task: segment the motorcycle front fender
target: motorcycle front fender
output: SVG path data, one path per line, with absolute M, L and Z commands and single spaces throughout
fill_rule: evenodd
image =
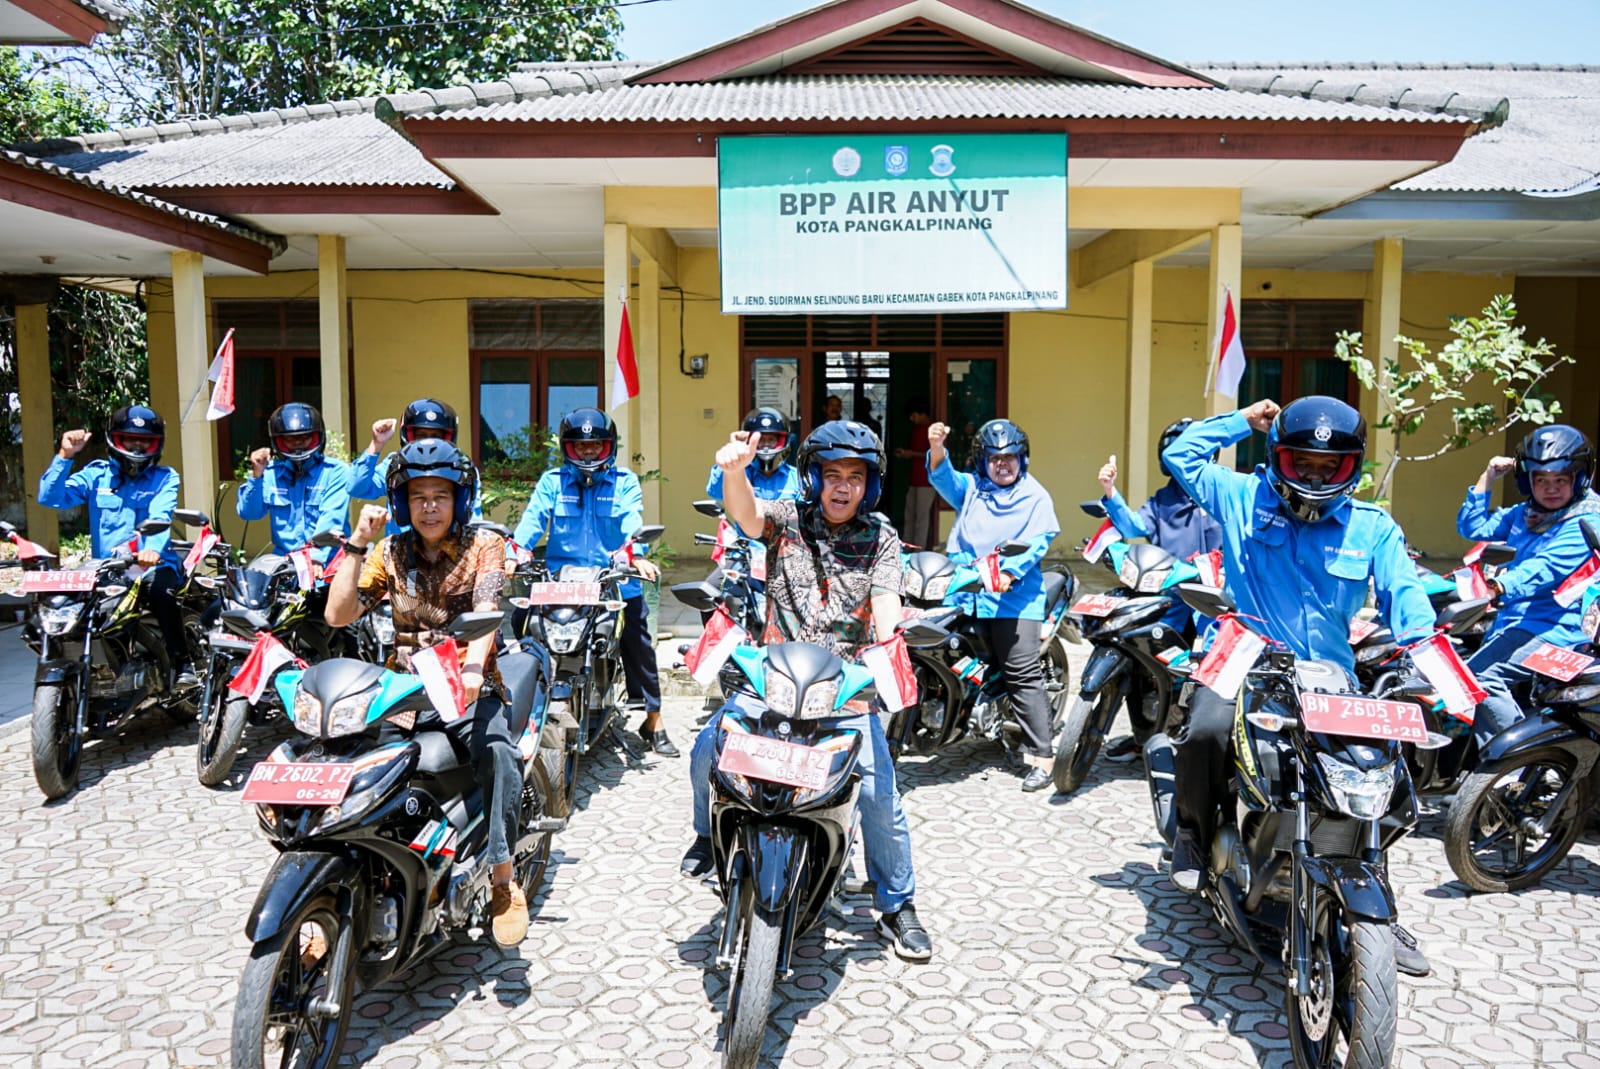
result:
M 798 829 L 780 825 L 748 823 L 739 828 L 740 848 L 747 857 L 755 900 L 765 909 L 776 911 L 783 909 L 797 889 L 806 852 L 806 843 Z
M 1480 769 L 1518 754 L 1549 747 L 1570 749 L 1578 753 L 1600 749 L 1595 742 L 1561 721 L 1542 714 L 1533 714 L 1517 722 L 1496 735 L 1481 751 L 1478 765 Z
M 1383 875 L 1376 866 L 1357 858 L 1345 857 L 1308 857 L 1301 862 L 1307 879 L 1323 891 L 1332 895 L 1345 913 L 1367 920 L 1391 923 L 1398 915 L 1393 893 Z
M 35 686 L 59 684 L 78 681 L 83 673 L 83 664 L 76 660 L 57 659 L 48 661 L 41 661 L 36 668 L 35 679 Z
M 247 920 L 245 931 L 251 942 L 257 942 L 275 936 L 287 920 L 307 901 L 326 888 L 341 887 L 355 891 L 361 883 L 361 870 L 352 858 L 331 853 L 294 851 L 280 854 L 265 879 Z
M 1113 646 L 1097 645 L 1090 657 L 1080 679 L 1080 693 L 1086 698 L 1090 698 L 1128 668 L 1130 660 L 1127 654 Z

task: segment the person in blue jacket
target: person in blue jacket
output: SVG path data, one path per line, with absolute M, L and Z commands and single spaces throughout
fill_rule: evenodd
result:
M 238 487 L 235 511 L 246 522 L 268 518 L 274 551 L 283 555 L 306 546 L 314 535 L 326 531 L 349 534 L 350 467 L 324 455 L 326 437 L 320 413 L 311 405 L 293 401 L 278 408 L 268 418 L 268 432 L 271 448 L 258 448 L 249 455 L 250 475 Z M 324 564 L 333 550 L 320 548 L 313 556 Z
M 948 542 L 948 556 L 960 563 L 975 563 L 1007 542 L 1027 542 L 1030 548 L 1022 554 L 1001 558 L 997 590 L 978 595 L 975 615 L 985 624 L 1022 729 L 1026 772 L 1021 788 L 1032 793 L 1050 784 L 1053 759 L 1051 712 L 1040 661 L 1041 625 L 1046 613 L 1040 562 L 1060 529 L 1050 493 L 1028 473 L 1028 436 L 1008 419 L 991 419 L 976 433 L 971 474 L 956 471 L 943 447 L 951 429 L 938 421 L 928 427 L 928 471 L 933 488 L 957 511 Z
M 169 651 L 177 651 L 172 660 L 172 685 L 177 689 L 199 685 L 190 659 L 176 592 L 181 585 L 181 560 L 169 547 L 170 531 L 143 537 L 136 528 L 147 520 L 169 521 L 178 501 L 180 474 L 159 462 L 164 445 L 164 419 L 144 404 L 118 407 L 106 425 L 106 446 L 112 458 L 92 461 L 75 473 L 72 462 L 93 436 L 86 429 L 67 430 L 60 440 L 58 453 L 40 479 L 36 498 L 41 505 L 61 510 L 87 504 L 93 558 L 106 558 L 127 554 L 130 542 L 138 543 L 133 555 L 138 565 L 152 570 L 144 578 L 143 591 Z
M 1482 645 L 1467 662 L 1488 694 L 1476 711 L 1473 728 L 1480 746 L 1524 716 L 1510 689 L 1532 675 L 1520 662 L 1543 642 L 1569 649 L 1587 641 L 1582 628 L 1581 598 L 1565 608 L 1554 599 L 1555 591 L 1589 556 L 1580 518 L 1600 514 L 1600 497 L 1591 490 L 1595 461 L 1593 446 L 1581 432 L 1568 425 L 1549 425 L 1527 434 L 1518 445 L 1515 457 L 1495 456 L 1468 492 L 1457 516 L 1459 534 L 1475 541 L 1505 541 L 1518 552 L 1513 564 L 1489 582 L 1499 607 Z M 1489 510 L 1489 492 L 1494 483 L 1511 471 L 1525 500 L 1509 507 Z
M 620 439 L 615 424 L 605 412 L 587 407 L 573 410 L 561 419 L 558 432 L 564 463 L 542 474 L 512 538 L 516 545 L 530 551 L 548 537 L 545 560 L 552 576 L 566 565 L 605 566 L 643 524 L 643 498 L 638 476 L 615 463 Z M 656 753 L 674 758 L 680 754 L 661 722 L 661 699 L 655 650 L 649 627 L 648 612 L 639 580 L 629 578 L 620 585 L 625 607 L 620 649 L 629 697 L 643 700 L 645 718 L 637 733 Z M 656 581 L 660 574 L 654 563 L 640 556 L 633 565 L 645 581 Z
M 351 464 L 350 498 L 358 501 L 385 500 L 388 492 L 387 475 L 398 460 L 399 452 L 381 458 L 382 448 L 393 438 L 398 430 L 401 448 L 415 440 L 442 439 L 457 445 L 459 422 L 455 409 L 446 402 L 433 398 L 420 398 L 407 405 L 399 422 L 389 417 L 372 423 L 370 444 Z M 475 483 L 470 508 L 470 521 L 482 520 L 480 479 Z M 391 514 L 387 534 L 399 534 L 401 529 Z
M 799 479 L 795 467 L 787 462 L 790 431 L 788 421 L 777 409 L 763 406 L 752 410 L 744 419 L 742 431 L 760 435 L 760 443 L 756 452 L 756 459 L 747 466 L 746 474 L 758 500 L 797 500 L 799 496 Z M 705 486 L 708 497 L 721 501 L 723 497 L 723 470 L 713 463 Z
M 1118 533 L 1125 539 L 1143 538 L 1186 562 L 1221 547 L 1221 530 L 1217 522 L 1188 495 L 1174 477 L 1164 458 L 1159 460 L 1160 468 L 1169 480 L 1134 513 L 1116 489 L 1118 470 L 1114 456 L 1100 470 L 1097 477 L 1103 493 L 1101 502 Z M 1141 754 L 1143 741 L 1154 730 L 1156 717 L 1144 708 L 1144 696 L 1130 693 L 1128 707 L 1134 733 L 1109 743 L 1104 754 L 1109 761 L 1129 762 Z M 1178 599 L 1162 621 L 1179 633 L 1194 634 L 1190 629 L 1198 624 L 1194 612 Z M 1158 440 L 1158 457 L 1195 421 L 1186 417 L 1166 426 Z
M 1225 585 L 1241 616 L 1249 617 L 1252 628 L 1287 647 L 1299 658 L 1334 662 L 1353 675 L 1354 660 L 1348 626 L 1372 588 L 1385 621 L 1403 645 L 1424 640 L 1433 634 L 1434 614 L 1406 550 L 1403 532 L 1385 510 L 1350 498 L 1361 474 L 1366 442 L 1366 423 L 1354 408 L 1335 398 L 1310 395 L 1281 408 L 1271 399 L 1190 425 L 1164 452 L 1163 459 L 1180 486 L 1220 523 Z M 1195 689 L 1186 724 L 1175 739 L 1175 783 L 1178 832 L 1169 872 L 1174 885 L 1191 893 L 1199 891 L 1219 809 L 1230 797 L 1235 702 L 1203 687 Z M 1219 450 L 1248 438 L 1253 430 L 1268 433 L 1267 463 L 1248 473 L 1234 472 L 1210 459 Z M 1394 924 L 1397 967 L 1424 976 L 1429 967 L 1410 934 Z

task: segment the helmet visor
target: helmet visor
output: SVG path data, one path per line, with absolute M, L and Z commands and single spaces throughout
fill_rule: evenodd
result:
M 564 453 L 567 460 L 579 465 L 586 465 L 602 463 L 610 458 L 613 446 L 612 442 L 605 439 L 569 439 L 564 442 Z
M 110 443 L 119 451 L 128 455 L 143 456 L 154 456 L 160 449 L 161 441 L 159 437 L 149 435 L 122 433 L 114 433 L 110 435 Z
M 447 428 L 428 425 L 414 425 L 402 428 L 402 438 L 404 442 L 409 443 L 414 441 L 432 439 L 440 439 L 454 443 L 454 433 Z
M 321 447 L 321 434 L 315 431 L 306 431 L 276 435 L 273 439 L 273 448 L 283 456 L 298 457 L 309 454 Z
M 1278 473 L 1292 485 L 1314 489 L 1326 486 L 1341 486 L 1352 481 L 1356 474 L 1358 455 L 1350 453 L 1337 453 L 1279 448 L 1277 455 Z
M 771 432 L 765 432 L 760 435 L 758 449 L 762 454 L 770 454 L 782 452 L 788 449 L 790 437 L 787 433 Z

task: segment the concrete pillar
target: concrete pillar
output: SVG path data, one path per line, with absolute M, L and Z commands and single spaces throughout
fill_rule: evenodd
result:
M 660 265 L 654 259 L 640 258 L 639 270 L 638 320 L 635 335 L 636 358 L 638 363 L 640 395 L 629 407 L 637 410 L 637 450 L 646 458 L 641 466 L 647 470 L 664 468 L 661 445 L 660 396 Z M 660 522 L 660 481 L 651 481 L 643 485 L 644 512 L 646 523 Z
M 1400 333 L 1403 256 L 1403 241 L 1399 238 L 1383 238 L 1373 243 L 1373 266 L 1370 274 L 1363 326 L 1363 352 L 1381 374 L 1387 362 L 1399 358 L 1399 346 L 1396 338 Z M 1376 424 L 1383 417 L 1376 391 L 1363 390 L 1360 399 L 1360 409 L 1369 426 L 1367 459 L 1378 463 L 1374 476 L 1380 478 L 1382 471 L 1397 447 L 1397 437 L 1393 429 L 1377 429 Z
M 53 424 L 52 381 L 49 356 L 47 304 L 18 304 L 15 309 L 15 326 L 18 392 L 21 410 L 23 479 L 28 538 L 53 550 L 58 550 L 59 527 L 56 510 L 39 505 L 37 499 L 38 481 L 57 450 L 59 437 Z M 99 435 L 103 428 L 88 428 Z
M 171 252 L 174 332 L 179 400 L 185 410 L 180 414 L 179 443 L 171 442 L 171 430 L 165 456 L 176 459 L 182 475 L 181 500 L 184 507 L 209 512 L 213 509 L 217 479 L 213 427 L 205 418 L 206 407 L 203 389 L 211 355 L 207 344 L 205 287 L 202 254 L 182 250 Z
M 1226 291 L 1231 291 L 1242 317 L 1240 298 L 1242 287 L 1242 226 L 1238 224 L 1221 224 L 1212 229 L 1208 267 L 1208 314 L 1206 335 L 1206 386 L 1210 385 L 1218 355 L 1217 349 Z M 1229 397 L 1212 390 L 1207 402 L 1207 415 L 1219 415 L 1237 408 L 1237 398 Z M 1235 463 L 1235 450 L 1230 447 L 1222 451 L 1219 461 L 1230 468 Z
M 1151 479 L 1151 370 L 1153 339 L 1153 260 L 1141 259 L 1130 266 L 1127 329 L 1128 341 L 1126 433 L 1121 460 L 1122 485 L 1129 500 L 1139 501 L 1147 497 L 1152 488 Z
M 348 315 L 348 290 L 344 237 L 336 235 L 318 235 L 318 273 L 319 341 L 322 403 L 320 407 L 329 439 L 338 436 L 353 457 L 366 443 L 357 442 L 351 432 Z

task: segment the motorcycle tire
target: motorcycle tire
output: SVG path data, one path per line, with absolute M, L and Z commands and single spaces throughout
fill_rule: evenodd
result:
M 1059 634 L 1052 637 L 1041 658 L 1041 666 L 1044 676 L 1046 693 L 1051 712 L 1051 729 L 1054 734 L 1060 732 L 1064 726 L 1071 690 L 1071 667 L 1064 639 Z
M 783 919 L 779 911 L 767 910 L 752 902 L 745 920 L 738 959 L 735 965 L 728 998 L 723 1063 L 724 1069 L 755 1069 L 767 1031 Z
M 31 743 L 33 768 L 37 784 L 47 800 L 59 799 L 73 791 L 78 783 L 83 740 L 77 730 L 77 692 L 72 683 L 42 684 L 35 687 L 31 713 Z
M 199 736 L 196 754 L 197 775 L 202 785 L 215 786 L 225 782 L 235 763 L 249 716 L 250 706 L 249 697 L 228 690 L 225 686 L 217 686 L 209 705 L 203 712 L 199 724 Z
M 336 1064 L 350 1022 L 355 970 L 353 961 L 345 971 L 344 990 L 330 993 L 327 988 L 342 922 L 333 891 L 329 889 L 309 899 L 274 936 L 255 943 L 241 979 L 235 1009 L 231 1044 L 233 1069 L 255 1069 L 292 1063 L 305 1069 L 325 1069 Z M 306 1012 L 313 998 L 331 998 L 338 1003 L 340 1013 L 331 1019 Z M 293 1041 L 292 1052 L 310 1046 L 304 1062 L 282 1049 L 285 1039 Z M 350 954 L 355 952 L 356 939 L 348 940 Z M 322 946 L 315 945 L 320 934 Z
M 551 776 L 552 784 L 557 786 L 561 796 L 561 812 L 551 812 L 556 816 L 562 816 L 570 812 L 574 802 L 580 755 L 576 741 L 569 741 L 563 738 L 562 749 L 554 752 L 558 755 L 560 774 Z M 571 701 L 552 701 L 547 715 L 554 719 L 559 711 L 571 716 Z M 580 736 L 585 726 L 582 719 L 574 716 L 578 723 Z
M 1295 995 L 1292 988 L 1285 990 L 1290 1049 L 1297 1069 L 1388 1069 L 1393 1056 L 1397 1029 L 1397 978 L 1392 931 L 1387 923 L 1360 920 L 1347 922 L 1330 895 L 1320 897 L 1312 923 L 1311 944 L 1314 994 L 1306 999 Z
M 547 816 L 566 815 L 552 812 L 563 794 L 557 785 L 550 779 L 551 767 L 550 755 L 554 755 L 556 771 L 560 768 L 560 753 L 553 751 L 541 751 L 536 756 L 528 771 L 523 794 L 522 821 L 525 826 Z M 541 888 L 551 855 L 553 832 L 543 832 L 533 847 L 515 860 L 515 878 L 531 904 Z
M 1085 781 L 1104 742 L 1104 730 L 1100 725 L 1109 725 L 1121 698 L 1120 690 L 1113 687 L 1098 691 L 1092 701 L 1080 695 L 1075 699 L 1061 732 L 1052 769 L 1052 777 L 1056 791 L 1065 794 L 1073 792 Z
M 1579 779 L 1550 832 L 1530 854 L 1527 850 L 1530 837 L 1523 822 L 1541 820 L 1553 795 L 1566 786 L 1577 770 L 1577 756 L 1562 749 L 1547 748 L 1513 756 L 1467 775 L 1450 804 L 1443 836 L 1447 859 L 1458 879 L 1477 892 L 1494 893 L 1516 890 L 1532 885 L 1563 860 L 1582 831 L 1590 803 L 1591 779 Z M 1484 851 L 1499 849 L 1499 864 Z M 1520 797 L 1509 797 L 1508 787 L 1516 785 Z M 1548 779 L 1552 773 L 1560 778 L 1553 786 Z M 1505 845 L 1513 850 L 1510 858 L 1505 857 Z

